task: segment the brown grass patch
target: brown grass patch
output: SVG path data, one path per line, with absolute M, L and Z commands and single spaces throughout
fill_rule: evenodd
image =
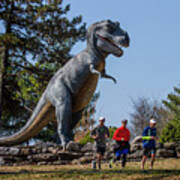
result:
M 36 166 L 0 166 L 0 180 L 52 180 L 66 179 L 75 180 L 93 180 L 106 179 L 117 180 L 121 179 L 126 180 L 150 180 L 148 179 L 157 180 L 161 179 L 166 180 L 180 180 L 180 159 L 167 159 L 165 160 L 157 160 L 153 170 L 148 169 L 149 162 L 147 162 L 146 171 L 142 171 L 140 168 L 140 162 L 133 162 L 127 163 L 126 169 L 125 167 L 123 170 L 119 164 L 111 169 L 108 168 L 108 164 L 103 164 L 101 171 L 96 171 L 91 169 L 90 164 L 84 165 L 58 165 Z

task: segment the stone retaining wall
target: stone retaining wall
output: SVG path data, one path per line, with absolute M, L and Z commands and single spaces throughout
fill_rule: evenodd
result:
M 69 164 L 78 164 L 89 163 L 93 159 L 94 153 L 94 146 L 91 142 L 83 146 L 77 143 L 71 142 L 67 145 L 67 149 L 64 153 L 61 146 L 51 143 L 41 143 L 31 146 L 24 146 L 4 147 L 0 147 L 0 165 L 23 165 L 32 164 L 43 165 L 50 164 L 54 165 Z M 176 158 L 180 158 L 180 141 L 175 143 L 169 143 L 161 144 L 157 143 L 157 158 L 168 158 L 172 157 Z M 131 148 L 131 152 L 128 156 L 128 161 L 139 161 L 142 157 L 142 143 L 137 141 L 132 141 Z M 107 149 L 106 154 L 105 152 L 104 160 L 107 160 L 113 157 L 113 142 L 108 142 Z

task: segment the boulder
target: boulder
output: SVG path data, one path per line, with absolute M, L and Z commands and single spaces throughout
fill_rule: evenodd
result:
M 0 155 L 18 155 L 20 151 L 20 149 L 16 147 L 0 147 Z
M 95 148 L 94 144 L 89 142 L 90 143 L 85 144 L 81 149 L 81 152 L 92 152 L 96 149 Z
M 74 159 L 71 163 L 71 164 L 76 165 L 80 165 L 80 160 L 78 159 Z
M 93 156 L 89 157 L 84 156 L 80 158 L 80 159 L 72 161 L 72 164 L 82 164 L 91 163 L 91 161 L 95 158 Z
M 128 158 L 131 159 L 137 159 L 142 158 L 143 154 L 143 150 L 138 150 L 133 153 L 129 154 L 128 153 Z
M 113 153 L 114 151 L 114 149 L 117 145 L 115 141 L 111 140 L 107 142 L 106 145 L 106 152 L 110 152 Z
M 178 158 L 180 158 L 180 147 L 176 147 L 176 153 Z
M 44 161 L 51 161 L 59 159 L 58 158 L 57 154 L 56 157 L 54 154 L 48 153 L 40 153 L 42 154 L 38 154 L 30 155 L 26 158 L 35 162 Z
M 105 160 L 109 160 L 113 158 L 114 157 L 114 153 L 110 151 L 111 152 L 107 151 L 106 150 L 104 157 Z
M 6 165 L 6 162 L 3 157 L 0 157 L 0 165 Z
M 40 165 L 38 166 L 43 165 L 47 165 L 49 163 L 46 161 L 41 161 L 36 163 L 38 164 L 36 165 Z
M 176 151 L 171 149 L 158 149 L 156 153 L 156 156 L 159 157 L 165 158 L 176 157 Z
M 142 150 L 143 148 L 143 147 L 142 143 L 138 143 L 134 144 L 131 144 L 130 148 L 130 152 L 134 152 L 138 150 Z
M 83 154 L 82 153 L 72 152 L 64 152 L 62 151 L 57 153 L 60 160 L 72 160 L 77 159 L 83 156 Z
M 173 150 L 175 150 L 177 144 L 175 143 L 177 142 L 166 142 L 168 143 L 164 143 L 163 147 L 166 149 Z
M 156 149 L 162 149 L 164 147 L 163 144 L 164 143 L 157 142 L 156 145 Z
M 138 136 L 136 137 L 132 140 L 131 144 L 135 144 L 142 143 L 142 136 Z
M 55 165 L 62 165 L 71 164 L 71 161 L 67 160 L 56 160 L 58 161 L 48 162 L 49 166 L 50 164 Z
M 67 151 L 71 151 L 74 152 L 72 151 L 76 152 L 80 152 L 81 150 L 81 145 L 78 143 L 71 141 L 67 144 L 66 149 Z
M 46 150 L 50 153 L 55 154 L 59 151 L 60 151 L 60 149 L 55 147 L 48 147 L 48 150 Z
M 19 155 L 28 156 L 26 155 L 30 154 L 30 149 L 28 148 L 23 148 L 21 149 L 20 150 L 20 151 Z
M 82 155 L 84 156 L 93 156 L 95 154 L 92 152 L 87 152 Z

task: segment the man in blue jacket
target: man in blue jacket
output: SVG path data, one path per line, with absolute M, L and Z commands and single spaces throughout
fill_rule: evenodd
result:
M 143 170 L 144 168 L 144 166 L 147 159 L 150 153 L 151 155 L 151 168 L 152 170 L 153 166 L 155 160 L 156 146 L 156 130 L 155 125 L 156 127 L 156 121 L 153 119 L 151 119 L 149 123 L 150 123 L 150 125 L 144 129 L 142 136 L 143 144 L 143 155 L 142 162 L 141 166 Z

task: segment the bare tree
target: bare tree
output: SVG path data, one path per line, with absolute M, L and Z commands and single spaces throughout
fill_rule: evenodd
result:
M 170 118 L 170 115 L 168 111 L 160 104 L 155 101 L 150 101 L 149 99 L 142 97 L 144 98 L 139 98 L 136 100 L 132 100 L 134 111 L 134 112 L 130 114 L 130 116 L 131 126 L 130 126 L 132 137 L 134 137 L 138 136 L 142 134 L 144 128 L 149 125 L 149 121 L 152 117 L 153 118 L 157 121 L 157 134 L 160 134 L 162 129 Z

